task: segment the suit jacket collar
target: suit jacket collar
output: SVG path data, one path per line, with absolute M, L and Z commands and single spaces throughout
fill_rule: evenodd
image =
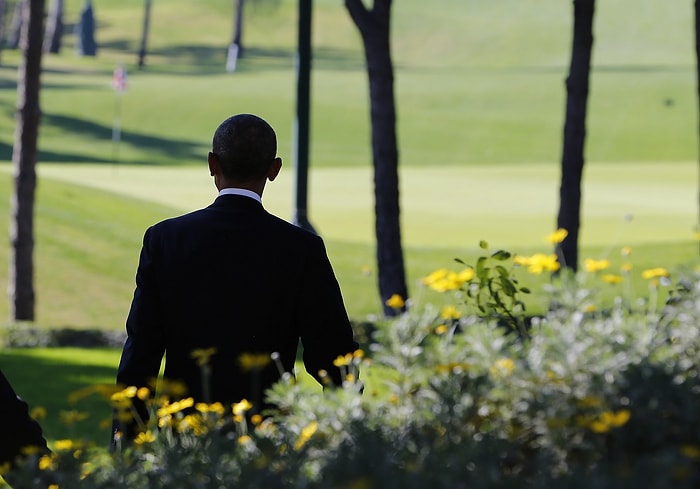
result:
M 209 208 L 220 209 L 260 211 L 264 209 L 261 202 L 259 202 L 252 198 L 240 195 L 225 194 L 217 197 Z

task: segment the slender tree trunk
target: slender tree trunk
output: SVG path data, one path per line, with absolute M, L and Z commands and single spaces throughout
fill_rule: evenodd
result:
M 46 25 L 46 31 L 43 50 L 48 53 L 59 53 L 61 45 L 61 41 L 64 27 L 63 22 L 64 0 L 52 0 L 50 7 Z
M 38 132 L 40 120 L 40 107 L 39 100 L 43 31 L 44 0 L 23 0 L 23 16 L 25 20 L 21 32 L 21 45 L 23 52 L 23 60 L 18 72 L 16 124 L 13 150 L 14 190 L 11 203 L 12 215 L 10 226 L 11 251 L 9 284 L 8 291 L 11 303 L 12 319 L 16 321 L 33 321 L 35 305 L 33 256 L 34 242 L 33 222 L 36 181 L 36 168 Z
M 142 32 L 140 47 L 138 55 L 138 67 L 141 68 L 145 65 L 145 59 L 147 51 L 147 42 L 150 26 L 150 20 L 152 0 L 145 0 L 144 5 L 144 14 Z
M 21 34 L 21 30 L 23 22 L 23 6 L 24 0 L 17 0 L 13 14 L 13 18 L 10 30 L 7 41 L 8 48 L 15 49 L 19 48 Z
M 698 100 L 698 133 L 699 137 L 698 141 L 699 157 L 700 159 L 700 0 L 695 0 L 694 18 L 695 32 L 695 41 L 696 63 L 696 77 Z M 698 228 L 697 230 L 700 234 L 700 171 L 699 174 L 699 179 L 698 186 L 699 190 L 698 197 L 699 210 L 698 223 Z
M 232 39 L 232 43 L 238 46 L 238 56 L 241 57 L 243 56 L 243 47 L 242 40 L 243 22 L 244 0 L 236 0 L 236 7 L 235 23 L 234 34 Z
M 7 0 L 0 0 L 0 66 L 1 64 L 1 55 L 5 40 L 5 24 L 7 5 Z
M 396 314 L 396 310 L 386 305 L 386 300 L 396 293 L 406 300 L 407 293 L 400 225 L 399 185 L 398 166 L 398 147 L 396 129 L 396 115 L 393 67 L 390 45 L 390 34 L 391 0 L 375 0 L 373 8 L 369 11 L 361 0 L 345 0 L 345 5 L 362 36 L 368 72 L 370 99 L 372 152 L 373 156 L 375 196 L 375 229 L 377 244 L 377 258 L 379 290 L 385 314 L 390 315 Z
M 568 230 L 568 235 L 561 244 L 557 246 L 557 252 L 561 265 L 576 271 L 578 267 L 578 243 L 580 226 L 581 190 L 584 162 L 584 149 L 586 133 L 586 121 L 591 53 L 593 44 L 593 24 L 595 0 L 573 0 L 574 10 L 574 21 L 572 51 L 569 75 L 566 80 L 567 96 L 562 159 L 561 165 L 560 205 L 556 227 Z
M 243 56 L 242 34 L 243 24 L 244 0 L 234 0 L 234 26 L 232 40 L 229 46 L 228 50 L 226 68 L 227 72 L 234 72 L 236 69 L 238 59 Z

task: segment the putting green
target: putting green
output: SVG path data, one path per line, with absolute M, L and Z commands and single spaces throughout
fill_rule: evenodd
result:
M 423 168 L 409 167 L 401 169 L 402 224 L 405 244 L 420 247 L 473 247 L 482 239 L 515 250 L 519 247 L 548 246 L 544 238 L 553 230 L 558 206 L 559 167 L 554 163 L 457 167 L 453 166 Z M 698 190 L 697 163 L 591 163 L 586 166 L 584 180 L 582 246 L 598 246 L 675 242 L 693 239 L 698 217 L 697 194 Z M 161 168 L 134 166 L 68 164 L 39 166 L 39 177 L 68 181 L 171 206 L 181 212 L 205 206 L 213 200 L 215 191 L 204 162 L 201 167 L 181 167 Z M 312 168 L 309 184 L 309 214 L 311 222 L 325 238 L 339 241 L 368 243 L 373 241 L 373 205 L 371 168 Z M 271 211 L 285 218 L 292 218 L 294 175 L 292 168 L 286 168 L 276 181 L 268 185 L 264 198 L 265 205 Z M 3 171 L 9 171 L 9 165 L 1 165 Z

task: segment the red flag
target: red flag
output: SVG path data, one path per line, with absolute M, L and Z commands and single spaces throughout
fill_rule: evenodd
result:
M 125 68 L 122 66 L 120 66 L 115 69 L 113 74 L 112 83 L 113 89 L 119 93 L 125 92 L 127 87 L 127 74 Z

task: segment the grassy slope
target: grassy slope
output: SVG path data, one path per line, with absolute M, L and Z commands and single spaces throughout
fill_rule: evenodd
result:
M 109 84 L 114 65 L 125 62 L 130 72 L 130 89 L 121 101 L 123 139 L 119 149 L 120 163 L 163 166 L 203 162 L 213 126 L 230 112 L 251 111 L 263 114 L 279 129 L 281 153 L 290 168 L 294 83 L 295 1 L 289 0 L 250 10 L 245 33 L 250 55 L 233 75 L 222 72 L 229 35 L 230 1 L 218 0 L 203 4 L 177 0 L 155 4 L 147 71 L 133 69 L 142 1 L 128 0 L 98 7 L 100 53 L 96 59 L 79 59 L 72 52 L 73 35 L 67 35 L 63 54 L 45 57 L 41 168 L 83 182 L 85 174 L 95 183 L 168 207 L 162 208 L 47 183 L 40 185 L 38 259 L 40 317 L 50 317 L 50 323 L 120 327 L 131 292 L 134 264 L 143 228 L 155 219 L 208 202 L 211 188 L 204 172 L 196 183 L 207 191 L 170 195 L 179 178 L 171 169 L 158 173 L 153 183 L 126 178 L 127 192 L 114 187 L 125 169 L 112 173 L 116 152 L 110 136 L 116 101 Z M 395 4 L 393 28 L 397 81 L 407 262 L 412 279 L 457 255 L 468 258 L 480 238 L 522 252 L 538 250 L 554 219 L 556 180 L 569 41 L 570 5 L 561 2 L 445 0 L 439 9 L 425 9 L 423 1 L 407 0 Z M 695 105 L 690 5 L 669 10 L 662 5 L 637 6 L 629 0 L 599 7 L 588 145 L 589 163 L 586 179 L 583 243 L 596 256 L 609 244 L 682 243 L 680 260 L 692 256 L 690 234 L 695 220 L 694 165 L 681 163 L 695 158 Z M 367 92 L 359 38 L 341 5 L 334 0 L 315 1 L 311 207 L 313 221 L 328 240 L 351 311 L 360 316 L 377 309 L 374 297 L 364 298 L 374 281 L 360 270 L 373 262 Z M 4 51 L 0 73 L 0 125 L 12 128 L 16 53 Z M 94 223 L 96 214 L 121 226 L 115 240 L 81 231 L 83 220 Z M 291 177 L 286 179 L 284 192 L 269 193 L 265 200 L 284 217 L 289 215 Z M 10 158 L 11 130 L 0 131 L 0 159 Z M 622 216 L 629 212 L 636 216 L 615 243 Z M 679 161 L 666 172 L 659 165 L 639 166 L 638 161 Z M 93 295 L 75 297 L 76 284 Z M 76 5 L 68 5 L 67 19 L 75 18 Z M 105 166 L 100 175 L 86 162 Z M 606 161 L 631 162 L 630 166 L 610 165 Z M 84 164 L 78 171 L 67 163 Z
M 115 101 L 108 82 L 115 64 L 126 63 L 130 73 L 130 89 L 122 103 L 124 140 L 119 155 L 124 162 L 164 164 L 199 161 L 215 124 L 231 112 L 254 111 L 265 115 L 279 129 L 281 154 L 290 155 L 294 86 L 293 59 L 295 1 L 285 0 L 276 8 L 251 9 L 246 34 L 251 55 L 234 75 L 223 73 L 225 47 L 229 38 L 230 2 L 216 1 L 204 4 L 176 0 L 155 4 L 148 70 L 140 72 L 133 70 L 141 2 L 123 2 L 101 5 L 96 11 L 101 25 L 97 35 L 102 47 L 97 59 L 77 59 L 71 50 L 72 36 L 66 36 L 66 46 L 61 56 L 47 56 L 44 101 L 43 161 L 108 161 L 112 158 L 111 131 Z M 448 0 L 438 9 L 425 9 L 418 0 L 396 2 L 393 29 L 402 165 L 554 162 L 558 160 L 570 32 L 570 5 L 563 2 L 508 1 L 502 2 Z M 690 5 L 669 9 L 660 4 L 640 6 L 628 0 L 600 7 L 597 15 L 588 151 L 590 161 L 658 161 L 695 159 L 695 92 Z M 367 91 L 359 38 L 341 4 L 333 0 L 315 2 L 312 165 L 369 166 Z M 0 117 L 11 127 L 14 71 L 1 70 Z M 9 157 L 10 131 L 0 133 L 0 156 Z M 4 52 L 7 64 L 17 60 L 16 53 Z

